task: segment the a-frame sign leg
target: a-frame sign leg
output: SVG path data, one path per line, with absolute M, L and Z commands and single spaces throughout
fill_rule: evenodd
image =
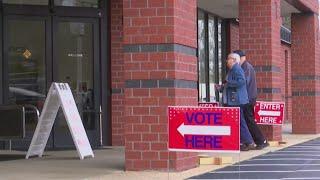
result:
M 57 92 L 52 85 L 49 90 L 47 98 L 46 98 L 44 106 L 41 114 L 34 134 L 30 145 L 27 153 L 26 158 L 27 159 L 31 156 L 35 156 L 42 157 L 45 148 L 52 129 L 55 119 L 61 103 L 60 102 Z

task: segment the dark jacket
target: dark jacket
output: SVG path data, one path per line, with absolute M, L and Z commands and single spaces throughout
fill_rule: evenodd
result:
M 247 90 L 249 101 L 250 104 L 255 104 L 257 97 L 257 90 L 256 79 L 256 75 L 255 71 L 253 67 L 249 62 L 246 61 L 245 60 L 241 66 L 242 70 L 243 69 L 245 76 L 246 80 L 246 84 Z
M 244 72 L 240 66 L 240 65 L 236 63 L 236 64 L 232 66 L 232 67 L 229 71 L 227 77 L 227 83 L 225 84 L 227 100 L 227 105 L 232 106 L 243 105 L 248 103 L 248 96 L 246 86 L 246 81 L 245 77 Z

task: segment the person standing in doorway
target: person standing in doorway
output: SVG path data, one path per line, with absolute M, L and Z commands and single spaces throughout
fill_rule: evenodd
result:
M 246 55 L 244 51 L 240 50 L 237 50 L 233 52 L 237 54 L 240 56 L 240 65 L 244 72 L 246 80 L 246 85 L 249 101 L 249 103 L 245 105 L 243 109 L 246 122 L 249 130 L 256 144 L 256 149 L 260 150 L 268 146 L 269 146 L 269 144 L 258 126 L 254 120 L 254 107 L 256 102 L 257 96 L 256 74 L 252 65 L 246 60 Z

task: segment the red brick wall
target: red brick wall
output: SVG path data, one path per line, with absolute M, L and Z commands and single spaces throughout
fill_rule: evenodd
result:
M 123 104 L 123 100 L 124 96 L 123 91 L 124 84 L 123 79 L 123 66 L 122 35 L 122 12 L 123 8 L 122 5 L 122 1 L 116 0 L 111 0 L 111 59 L 111 77 L 113 93 L 112 94 L 112 145 L 116 146 L 119 145 L 124 145 L 124 139 L 123 116 L 123 111 L 124 107 Z
M 229 22 L 228 26 L 230 33 L 229 38 L 230 36 L 230 41 L 228 42 L 230 47 L 230 52 L 226 52 L 228 53 L 233 52 L 231 51 L 238 50 L 239 48 L 239 24 L 235 22 Z
M 284 91 L 284 78 L 282 69 L 284 69 L 284 63 L 281 59 L 281 49 L 279 41 L 280 41 L 280 27 L 281 23 L 280 12 L 280 0 L 239 0 L 239 38 L 240 49 L 247 51 L 247 59 L 256 67 L 260 67 L 261 70 L 257 70 L 257 84 L 259 93 L 257 97 L 261 100 L 274 101 L 283 101 L 284 96 L 282 94 Z M 269 140 L 281 140 L 281 127 L 263 126 L 262 128 L 264 132 Z
M 320 133 L 320 119 L 319 121 L 320 113 L 319 107 L 320 93 L 320 85 L 319 81 L 320 77 L 319 40 L 319 27 L 318 14 L 293 14 L 291 20 L 292 18 L 292 77 L 293 91 L 292 89 L 293 99 L 293 133 Z
M 174 4 L 174 22 L 174 42 L 179 44 L 183 44 L 192 47 L 197 47 L 197 33 L 195 33 L 197 28 L 197 10 L 194 6 L 194 0 L 185 0 L 187 1 L 179 0 L 166 0 L 166 3 L 171 2 L 175 3 Z
M 288 123 L 292 122 L 292 90 L 291 69 L 291 46 L 285 43 L 281 43 L 281 52 L 280 58 L 281 56 L 281 61 L 285 62 L 285 64 L 284 69 L 281 69 L 282 73 L 282 77 L 284 74 L 285 82 L 285 89 L 281 96 L 283 96 L 285 100 L 284 101 L 286 105 L 285 108 L 285 122 Z M 230 34 L 229 35 L 230 38 L 229 43 L 228 41 L 231 50 L 230 52 L 235 51 L 233 50 L 239 49 L 239 26 L 238 24 L 233 22 L 229 22 L 228 26 Z M 287 53 L 287 58 L 286 55 L 286 51 Z
M 194 21 L 195 16 L 193 15 L 194 11 L 192 5 L 190 5 L 190 0 L 185 1 L 175 0 L 124 0 L 125 9 L 124 16 L 131 18 L 124 18 L 124 32 L 125 36 L 124 41 L 125 44 L 141 44 L 150 43 L 148 44 L 157 43 L 175 43 L 187 45 L 191 47 L 196 47 L 197 43 L 197 37 L 194 33 L 194 29 L 188 27 L 194 27 L 196 21 Z M 191 12 L 187 11 L 191 9 Z M 173 27 L 172 24 L 176 24 Z
M 283 69 L 281 69 L 282 78 L 284 78 L 285 86 L 281 88 L 285 90 L 281 93 L 285 103 L 286 104 L 285 109 L 285 122 L 288 123 L 292 122 L 292 89 L 291 68 L 291 46 L 285 43 L 278 42 L 281 43 L 281 48 L 280 54 L 281 53 L 280 57 L 281 61 L 285 63 L 285 65 L 283 65 Z M 229 51 L 231 52 L 235 50 L 239 49 L 239 25 L 238 23 L 233 21 L 229 21 L 228 25 L 229 31 L 227 32 L 231 33 L 227 36 L 231 38 L 229 40 L 227 43 L 231 50 Z
M 285 100 L 285 123 L 289 123 L 292 122 L 292 87 L 291 68 L 291 47 L 285 43 L 282 43 L 281 46 L 281 62 L 282 60 L 285 64 L 285 68 L 281 70 L 284 72 L 285 84 L 285 90 L 283 96 L 284 94 Z
M 197 154 L 193 153 L 169 153 L 167 149 L 168 140 L 167 123 L 167 106 L 172 105 L 197 105 L 198 98 L 198 93 L 196 88 L 173 87 L 164 87 L 159 84 L 168 81 L 184 81 L 197 83 L 197 59 L 195 55 L 189 55 L 176 50 L 169 50 L 171 45 L 179 46 L 196 51 L 197 38 L 196 37 L 196 1 L 192 0 L 124 0 L 123 12 L 124 16 L 124 44 L 125 48 L 124 57 L 124 78 L 126 83 L 125 94 L 124 112 L 125 126 L 125 158 L 127 170 L 146 170 L 150 169 L 165 170 L 169 168 L 173 170 L 184 170 L 197 166 Z M 158 46 L 167 47 L 160 51 L 154 48 Z M 170 158 L 170 167 L 168 167 L 168 159 Z
M 239 49 L 239 24 L 235 22 L 229 22 L 228 26 L 230 33 L 229 38 L 230 36 L 230 41 L 228 42 L 230 47 L 230 52 L 226 52 L 229 53 L 235 50 Z

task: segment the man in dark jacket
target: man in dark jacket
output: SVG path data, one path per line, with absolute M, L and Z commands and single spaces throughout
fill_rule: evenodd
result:
M 268 143 L 261 131 L 257 125 L 254 120 L 254 107 L 256 102 L 257 96 L 256 74 L 252 65 L 246 60 L 246 56 L 244 52 L 240 50 L 237 50 L 233 52 L 236 53 L 240 56 L 240 65 L 244 72 L 246 80 L 246 86 L 248 94 L 249 102 L 249 103 L 245 105 L 243 110 L 244 112 L 245 119 L 249 130 L 256 144 L 256 149 L 262 149 L 270 145 Z

